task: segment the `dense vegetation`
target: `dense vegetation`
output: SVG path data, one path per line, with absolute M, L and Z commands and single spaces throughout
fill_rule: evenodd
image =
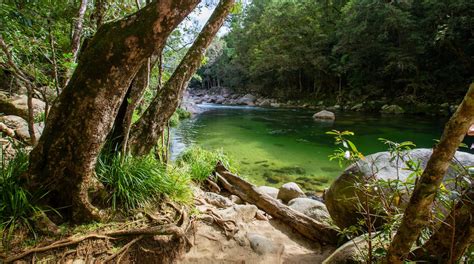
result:
M 215 42 L 208 53 L 209 63 L 199 71 L 203 83 L 195 82 L 195 86 L 207 88 L 214 86 L 225 86 L 241 92 L 259 93 L 265 96 L 286 99 L 298 99 L 310 97 L 315 99 L 330 98 L 339 102 L 350 101 L 396 99 L 408 103 L 419 101 L 441 103 L 448 101 L 459 101 L 473 77 L 474 37 L 472 31 L 474 23 L 474 5 L 472 1 L 459 0 L 453 1 L 424 0 L 402 1 L 345 0 L 319 1 L 299 1 L 252 1 L 240 16 L 233 17 L 229 34 Z
M 303 197 L 312 202 L 295 183 L 282 186 L 274 197 L 234 174 L 230 160 L 221 152 L 212 152 L 196 147 L 189 148 L 174 162 L 170 162 L 170 128 L 191 115 L 179 106 L 191 76 L 207 61 L 194 80 L 204 88 L 227 86 L 238 92 L 254 92 L 273 97 L 288 98 L 328 98 L 338 102 L 396 97 L 405 103 L 420 100 L 443 102 L 447 100 L 458 102 L 472 78 L 472 43 L 473 5 L 467 1 L 395 1 L 386 2 L 363 0 L 341 1 L 253 1 L 238 15 L 241 5 L 232 0 L 220 0 L 202 30 L 184 22 L 203 0 L 153 1 L 149 0 L 121 1 L 103 0 L 87 1 L 17 0 L 0 3 L 0 141 L 1 145 L 0 190 L 0 263 L 25 259 L 35 262 L 38 254 L 39 261 L 62 261 L 69 253 L 81 258 L 98 257 L 97 262 L 120 261 L 130 248 L 127 261 L 140 264 L 150 256 L 153 262 L 172 263 L 186 247 L 195 245 L 188 237 L 192 230 L 195 236 L 198 221 L 221 228 L 228 242 L 242 225 L 220 213 L 228 208 L 240 215 L 236 205 L 253 209 L 249 219 L 270 220 L 257 207 L 314 242 L 335 244 L 342 233 L 330 224 L 329 212 L 325 220 L 317 219 L 289 206 L 290 200 Z M 351 218 L 360 222 L 358 229 L 346 231 L 350 236 L 368 231 L 368 263 L 385 258 L 386 263 L 398 263 L 415 258 L 428 261 L 455 262 L 472 246 L 474 196 L 467 169 L 458 178 L 469 183 L 456 185 L 461 191 L 444 192 L 443 178 L 466 133 L 474 123 L 474 82 L 446 126 L 443 135 L 434 148 L 425 168 L 411 160 L 407 163 L 413 174 L 409 181 L 366 183 L 358 190 L 380 201 L 375 219 L 370 209 L 365 211 L 365 219 Z M 332 130 L 339 148 L 331 158 L 356 166 L 364 157 L 347 137 L 353 132 Z M 372 259 L 371 233 L 384 231 L 387 245 Z M 442 214 L 436 214 L 445 224 L 432 226 L 432 203 L 450 200 Z M 411 142 L 397 143 L 385 140 L 394 158 L 413 147 Z M 205 57 L 205 53 L 228 16 L 233 13 L 229 34 L 216 41 Z M 103 226 L 78 237 L 75 225 L 96 224 Z M 25 242 L 32 237 L 50 245 L 28 249 Z M 375 222 L 381 216 L 390 226 L 384 230 L 377 229 Z M 363 209 L 369 208 L 369 201 L 360 199 L 351 205 Z M 392 202 L 403 199 L 404 211 L 392 207 Z M 285 191 L 291 191 L 296 196 L 283 198 Z M 198 205 L 216 205 L 201 211 Z M 193 183 L 202 187 L 205 192 L 193 188 Z M 394 196 L 385 196 L 385 190 L 394 192 Z M 240 246 L 251 244 L 234 239 Z M 417 245 L 420 252 L 412 251 L 412 245 Z M 150 243 L 153 249 L 142 248 Z

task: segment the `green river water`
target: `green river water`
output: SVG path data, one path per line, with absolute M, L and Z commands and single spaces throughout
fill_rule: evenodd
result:
M 409 140 L 414 142 L 419 147 L 431 147 L 434 143 L 434 139 L 439 139 L 446 119 L 437 117 L 426 117 L 367 114 L 363 113 L 336 113 L 336 119 L 334 123 L 313 121 L 312 117 L 314 111 L 298 109 L 285 109 L 229 106 L 201 105 L 206 111 L 189 120 L 184 121 L 173 131 L 172 152 L 174 158 L 190 144 L 196 144 L 207 149 L 221 149 L 236 162 L 239 173 L 257 185 L 279 185 L 283 182 L 294 181 L 302 185 L 305 189 L 320 190 L 328 185 L 343 170 L 336 161 L 329 161 L 328 157 L 335 149 L 333 137 L 324 133 L 333 129 L 354 131 L 353 141 L 362 153 L 369 154 L 386 150 L 386 146 L 377 139 L 384 138 L 398 142 Z

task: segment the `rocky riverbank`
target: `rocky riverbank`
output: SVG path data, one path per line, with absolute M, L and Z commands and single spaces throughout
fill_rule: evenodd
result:
M 395 103 L 395 99 L 383 98 L 379 100 L 368 100 L 349 102 L 342 104 L 338 104 L 328 100 L 284 100 L 264 97 L 254 94 L 241 94 L 235 93 L 225 88 L 218 88 L 216 87 L 209 90 L 200 90 L 192 89 L 187 91 L 183 100 L 188 106 L 196 105 L 204 103 L 210 103 L 226 105 L 240 105 L 266 107 L 285 108 L 304 108 L 316 110 L 341 111 L 366 112 L 378 112 L 384 114 L 420 114 L 438 116 L 447 116 L 453 113 L 457 108 L 456 104 L 446 102 L 441 104 L 421 102 L 399 103 Z

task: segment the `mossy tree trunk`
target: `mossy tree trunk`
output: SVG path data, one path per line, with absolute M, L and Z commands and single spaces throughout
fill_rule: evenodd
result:
M 156 144 L 166 124 L 178 106 L 180 100 L 189 80 L 200 65 L 205 51 L 210 44 L 230 12 L 234 4 L 235 0 L 221 0 L 206 24 L 191 47 L 186 54 L 171 77 L 160 91 L 156 95 L 149 106 L 141 117 L 132 128 L 128 144 L 128 149 L 135 155 L 147 155 Z
M 440 185 L 453 157 L 469 128 L 474 122 L 474 83 L 472 83 L 464 99 L 454 114 L 447 123 L 440 141 L 434 149 L 425 169 L 416 185 L 406 209 L 400 226 L 389 248 L 385 263 L 403 263 L 411 249 L 412 246 L 419 236 L 421 231 L 428 223 L 433 202 Z
M 30 155 L 30 166 L 26 187 L 31 190 L 45 188 L 49 191 L 43 202 L 54 207 L 65 206 L 69 208 L 63 217 L 78 222 L 102 219 L 102 214 L 90 201 L 88 193 L 96 187 L 94 173 L 97 157 L 112 126 L 122 101 L 134 77 L 140 68 L 153 53 L 162 49 L 169 34 L 195 7 L 201 1 L 197 0 L 162 0 L 154 1 L 134 14 L 118 21 L 101 26 L 86 48 L 80 54 L 77 67 L 68 84 L 58 98 L 51 110 L 42 136 Z

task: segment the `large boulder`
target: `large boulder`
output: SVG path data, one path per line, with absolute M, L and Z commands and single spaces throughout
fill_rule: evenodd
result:
M 0 113 L 8 115 L 15 115 L 20 116 L 26 119 L 28 118 L 28 114 L 27 95 L 18 95 L 8 99 L 3 93 L 0 97 Z M 45 103 L 39 99 L 33 98 L 32 101 L 33 107 L 33 111 L 35 116 L 39 115 L 42 111 L 43 113 L 45 108 Z
M 319 112 L 314 114 L 313 117 L 314 119 L 319 120 L 335 120 L 335 114 L 332 112 L 325 110 L 323 110 Z
M 237 102 L 240 105 L 255 105 L 256 99 L 257 99 L 254 95 L 248 94 L 246 94 L 246 95 L 240 98 Z
M 282 200 L 284 203 L 288 203 L 290 200 L 301 197 L 305 197 L 305 194 L 297 184 L 293 182 L 289 182 L 282 185 L 279 190 L 277 198 Z
M 398 159 L 393 157 L 389 152 L 381 152 L 366 156 L 364 160 L 358 161 L 357 163 L 350 166 L 332 183 L 330 187 L 325 193 L 324 200 L 331 217 L 340 228 L 345 228 L 355 224 L 364 217 L 359 213 L 358 202 L 361 197 L 368 197 L 371 212 L 376 212 L 377 204 L 380 200 L 375 196 L 367 195 L 358 187 L 369 181 L 378 180 L 395 180 L 406 181 L 412 173 L 407 167 L 406 162 L 410 160 L 420 163 L 421 168 L 424 169 L 432 153 L 432 149 L 416 149 L 404 152 Z M 456 160 L 465 167 L 474 166 L 474 155 L 463 152 L 457 152 L 455 156 Z M 445 179 L 452 179 L 458 174 L 454 168 L 450 168 L 445 176 Z M 449 190 L 455 187 L 449 183 L 444 183 Z M 388 189 L 383 191 L 389 192 Z M 454 162 L 452 166 L 456 166 Z
M 383 105 L 380 111 L 381 113 L 390 114 L 401 114 L 405 113 L 405 110 L 401 107 L 397 105 Z
M 310 217 L 320 222 L 324 223 L 328 223 L 330 220 L 330 216 L 324 203 L 313 199 L 307 198 L 296 198 L 291 200 L 288 204 L 289 207 Z

